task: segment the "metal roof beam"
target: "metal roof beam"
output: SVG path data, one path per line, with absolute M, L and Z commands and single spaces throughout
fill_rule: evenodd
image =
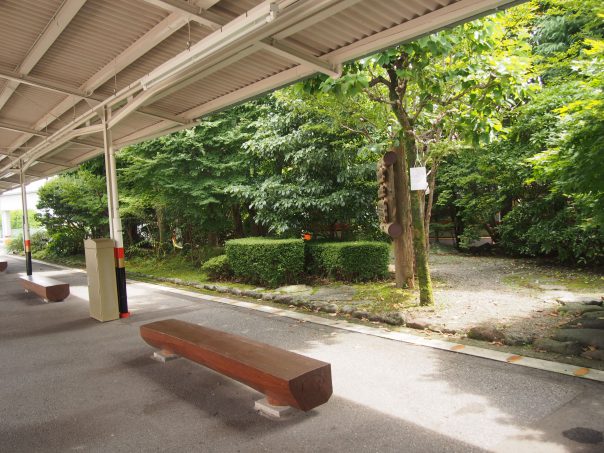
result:
M 173 13 L 177 13 L 188 20 L 193 21 L 201 25 L 214 30 L 220 29 L 226 22 L 215 14 L 212 14 L 183 0 L 143 0 L 146 2 Z
M 49 137 L 56 131 L 36 130 L 23 125 L 22 125 L 0 121 L 0 129 L 8 130 L 28 134 L 32 136 Z M 77 136 L 85 135 L 99 132 L 99 125 L 95 125 L 84 128 L 77 129 L 73 132 L 78 132 Z M 100 143 L 86 140 L 69 140 L 73 143 L 96 147 L 100 146 Z M 9 150 L 0 154 L 6 156 L 10 155 L 11 150 Z
M 44 55 L 85 3 L 87 0 L 65 0 L 34 44 L 18 68 L 17 72 L 22 75 L 27 75 Z M 3 108 L 19 85 L 20 81 L 10 80 L 0 94 L 0 110 Z
M 117 73 L 145 54 L 185 25 L 188 21 L 180 14 L 175 13 L 169 15 L 126 49 L 112 61 L 96 73 L 77 89 L 67 87 L 48 81 L 15 75 L 0 71 L 0 77 L 9 79 L 14 78 L 25 83 L 69 95 L 47 114 L 36 123 L 33 128 L 38 131 L 45 128 L 66 112 L 72 109 L 82 99 L 97 101 L 103 101 L 102 97 L 92 95 L 91 93 L 109 80 Z M 143 113 L 164 120 L 167 116 L 176 121 L 178 117 L 151 109 L 142 109 Z M 8 149 L 14 150 L 28 141 L 33 136 L 29 133 L 12 142 Z M 178 119 L 179 123 L 186 123 L 186 120 Z
M 29 85 L 38 88 L 66 95 L 74 96 L 80 98 L 87 98 L 88 96 L 85 92 L 71 86 L 68 86 L 64 84 L 53 81 L 7 71 L 0 69 L 0 77 L 9 81 L 7 85 L 12 83 Z
M 307 28 L 320 22 L 360 2 L 362 0 L 342 0 L 335 2 L 331 2 L 326 7 L 317 13 L 303 20 L 301 20 L 290 26 L 281 32 L 274 35 L 273 38 L 277 40 L 281 40 L 306 29 Z
M 177 12 L 169 15 L 127 48 L 104 67 L 87 80 L 80 88 L 81 91 L 91 93 L 116 75 L 135 61 L 151 50 L 185 25 L 187 24 L 187 19 Z
M 339 78 L 341 75 L 342 69 L 341 65 L 335 65 L 314 56 L 302 52 L 276 40 L 264 40 L 258 44 L 261 48 L 286 59 L 290 60 L 311 68 L 316 71 L 327 75 L 334 78 Z
M 0 129 L 29 134 L 33 136 L 37 136 L 46 137 L 50 135 L 50 133 L 43 131 L 38 131 L 21 125 L 17 125 L 0 121 Z

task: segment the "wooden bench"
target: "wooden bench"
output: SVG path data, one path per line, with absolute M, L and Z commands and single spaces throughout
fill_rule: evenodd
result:
M 30 291 L 38 295 L 46 301 L 57 302 L 63 301 L 70 293 L 69 284 L 50 278 L 38 275 L 33 276 L 20 276 L 21 283 L 26 292 Z
M 268 403 L 275 406 L 290 406 L 307 411 L 327 402 L 332 393 L 331 369 L 330 364 L 242 337 L 174 319 L 169 319 L 140 326 L 141 337 L 150 345 L 160 349 L 167 354 L 174 354 L 191 360 L 247 385 L 266 395 Z
M 6 271 L 8 265 L 7 261 L 0 261 L 0 272 L 2 272 Z

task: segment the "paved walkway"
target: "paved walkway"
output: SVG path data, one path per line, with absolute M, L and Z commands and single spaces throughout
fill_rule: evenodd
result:
M 32 295 L 23 294 L 15 274 L 23 269 L 23 261 L 8 257 L 9 273 L 0 277 L 0 452 L 54 451 L 162 451 L 255 452 L 259 451 L 426 452 L 456 451 L 599 452 L 604 448 L 604 387 L 601 383 L 398 342 L 200 299 L 196 296 L 139 283 L 129 284 L 129 302 L 134 315 L 130 319 L 101 324 L 88 317 L 86 275 L 34 264 L 34 270 L 69 281 L 73 294 L 63 303 L 45 304 Z M 184 359 L 162 365 L 149 359 L 152 349 L 139 338 L 138 327 L 145 322 L 172 317 L 247 336 L 332 363 L 334 394 L 328 404 L 285 421 L 270 421 L 253 412 L 253 403 L 261 394 Z

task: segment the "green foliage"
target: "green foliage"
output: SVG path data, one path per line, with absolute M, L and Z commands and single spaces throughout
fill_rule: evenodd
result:
M 501 246 L 508 253 L 525 256 L 552 256 L 565 263 L 598 265 L 604 263 L 604 235 L 597 227 L 581 222 L 585 215 L 584 207 L 580 204 L 553 194 L 548 196 L 520 204 L 505 216 L 500 228 L 501 240 Z
M 18 234 L 18 235 L 14 237 L 7 243 L 6 248 L 9 253 L 16 254 L 23 254 L 24 252 L 24 245 L 23 236 L 22 234 Z
M 206 273 L 211 279 L 216 280 L 223 280 L 228 278 L 232 276 L 233 272 L 229 263 L 227 255 L 220 255 L 209 259 L 201 267 L 202 271 Z
M 226 255 L 235 276 L 251 283 L 273 287 L 288 283 L 295 283 L 301 279 L 304 271 L 304 242 L 299 239 L 285 239 L 247 238 L 227 241 L 225 245 Z
M 239 201 L 229 194 L 228 188 L 245 178 L 248 168 L 241 154 L 242 145 L 254 130 L 249 127 L 256 110 L 256 103 L 252 102 L 209 117 L 194 128 L 125 148 L 119 156 L 119 175 L 123 196 L 121 211 L 126 225 L 144 225 L 143 229 L 130 237 L 130 243 L 145 240 L 157 251 L 173 249 L 172 239 L 182 247 L 194 248 L 202 244 L 217 245 L 218 241 L 233 235 L 236 228 L 233 209 L 239 210 Z
M 330 103 L 327 99 L 299 98 L 295 91 L 284 91 L 275 96 L 270 104 L 265 105 L 258 113 L 258 119 L 254 124 L 256 132 L 244 146 L 251 176 L 229 189 L 232 194 L 250 207 L 257 222 L 276 234 L 287 235 L 297 235 L 302 230 L 310 230 L 338 223 L 356 224 L 367 228 L 375 214 L 376 189 L 375 164 L 378 154 L 376 149 L 369 144 L 363 135 L 342 128 L 338 121 L 326 115 L 325 110 Z
M 30 242 L 32 253 L 37 257 L 41 257 L 39 251 L 43 253 L 46 249 L 51 239 L 46 230 L 40 229 L 35 231 L 31 234 L 30 238 L 31 244 Z
M 604 140 L 604 40 L 604 23 L 598 15 L 602 4 L 590 0 L 582 3 L 560 0 L 545 0 L 526 6 L 530 12 L 525 20 L 536 63 L 535 70 L 543 88 L 507 117 L 508 133 L 490 146 L 460 149 L 447 156 L 438 174 L 437 214 L 441 217 L 450 217 L 461 245 L 468 244 L 486 229 L 504 251 L 511 254 L 534 256 L 549 256 L 568 263 L 599 264 L 602 260 L 602 244 L 604 240 L 604 164 L 601 151 Z M 495 218 L 499 212 L 501 219 L 500 225 Z
M 30 243 L 32 254 L 41 259 L 39 253 L 44 251 L 49 241 L 49 237 L 46 231 L 42 229 L 31 232 L 30 239 L 31 243 Z M 12 239 L 7 245 L 7 250 L 9 253 L 20 254 L 24 254 L 24 242 L 22 233 L 20 233 Z
M 51 180 L 39 189 L 38 193 L 39 197 L 38 207 L 42 211 L 36 215 L 36 219 L 46 228 L 50 236 L 49 246 L 51 253 L 58 255 L 69 255 L 83 252 L 83 240 L 88 237 L 102 237 L 107 235 L 108 229 L 106 189 L 104 178 L 96 175 L 85 169 L 80 169 L 68 174 L 59 176 Z
M 388 274 L 388 268 L 390 247 L 384 242 L 366 242 L 327 242 L 307 243 L 306 248 L 306 265 L 309 273 L 341 280 L 358 282 L 385 278 Z
M 23 217 L 22 210 L 10 211 L 10 222 L 12 230 L 18 230 L 22 229 Z M 42 225 L 40 223 L 36 218 L 36 214 L 34 210 L 28 209 L 28 222 L 31 229 L 38 228 Z

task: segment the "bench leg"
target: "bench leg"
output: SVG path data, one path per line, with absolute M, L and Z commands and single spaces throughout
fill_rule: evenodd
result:
M 155 351 L 151 357 L 152 359 L 162 363 L 165 363 L 172 360 L 179 358 L 179 356 L 169 351 L 165 350 L 160 350 L 162 351 Z
M 262 415 L 268 418 L 275 419 L 282 419 L 287 418 L 293 415 L 296 411 L 296 409 L 290 406 L 286 405 L 274 404 L 276 402 L 274 400 L 268 397 L 262 399 L 255 402 L 254 409 Z

